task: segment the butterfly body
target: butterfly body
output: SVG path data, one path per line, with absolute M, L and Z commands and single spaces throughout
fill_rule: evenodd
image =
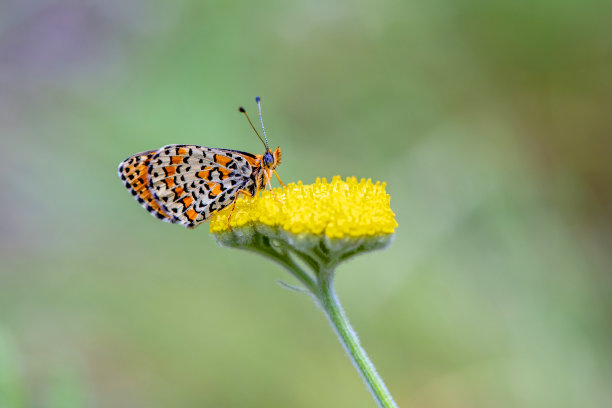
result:
M 260 155 L 234 150 L 190 145 L 168 145 L 156 150 L 146 151 L 129 157 L 119 165 L 119 177 L 138 202 L 150 213 L 163 221 L 180 224 L 189 228 L 193 228 L 210 218 L 213 213 L 233 204 L 241 193 L 253 197 L 270 182 L 272 172 L 276 173 L 275 168 L 280 164 L 281 156 L 280 147 L 273 152 L 266 147 L 266 151 Z

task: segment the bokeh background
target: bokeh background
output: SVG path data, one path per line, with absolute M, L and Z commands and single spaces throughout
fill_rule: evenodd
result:
M 255 114 L 254 96 L 261 94 L 267 131 L 273 147 L 282 145 L 284 160 L 279 172 L 286 182 L 339 175 L 385 180 L 400 227 L 389 249 L 357 258 L 338 269 L 337 289 L 353 325 L 401 407 L 612 407 L 612 243 L 612 114 L 612 3 L 608 1 L 492 1 L 482 0 L 283 1 L 5 0 L 0 1 L 0 170 L 2 216 L 0 220 L 0 407 L 370 407 L 374 404 L 324 318 L 308 297 L 282 289 L 275 280 L 293 281 L 278 266 L 250 254 L 218 247 L 205 226 L 193 231 L 157 221 L 138 206 L 115 175 L 118 163 L 131 154 L 173 143 L 190 143 L 262 153 L 262 146 L 236 108 L 242 105 Z

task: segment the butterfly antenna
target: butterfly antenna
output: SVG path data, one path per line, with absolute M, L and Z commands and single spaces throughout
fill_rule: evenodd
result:
M 239 107 L 239 112 L 243 113 L 246 117 L 248 121 L 252 128 L 255 132 L 266 148 L 269 150 L 267 146 L 267 143 L 262 139 L 257 130 L 254 126 L 247 113 L 243 107 Z
M 261 98 L 258 96 L 256 96 L 256 102 L 258 106 L 260 122 L 261 122 L 261 125 L 265 140 L 266 148 L 269 150 L 267 137 L 266 134 L 263 122 L 262 115 L 261 102 Z

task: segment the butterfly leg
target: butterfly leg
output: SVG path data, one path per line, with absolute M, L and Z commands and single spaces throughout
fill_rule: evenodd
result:
M 266 179 L 266 183 L 269 188 L 272 195 L 275 201 L 282 205 L 283 203 L 277 198 L 272 189 L 271 182 L 271 172 L 265 172 L 264 170 L 264 174 Z
M 249 197 L 253 197 L 253 195 L 249 192 L 245 190 L 239 190 L 235 197 L 231 208 L 230 213 L 227 219 L 227 226 L 230 232 L 232 230 L 230 226 L 230 220 L 234 210 L 236 202 L 240 194 L 243 194 L 248 196 Z
M 280 178 L 280 177 L 276 171 L 277 170 L 273 170 L 273 171 L 277 178 L 280 184 L 284 187 L 285 185 Z

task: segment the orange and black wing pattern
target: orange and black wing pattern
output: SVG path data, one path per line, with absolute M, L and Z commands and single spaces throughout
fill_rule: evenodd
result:
M 211 148 L 193 145 L 167 145 L 158 150 L 144 152 L 130 157 L 119 165 L 119 174 L 125 185 L 146 210 L 155 216 L 167 222 L 176 223 L 192 229 L 205 221 L 215 212 L 232 204 L 240 191 L 246 191 L 253 195 L 257 189 L 256 182 L 259 167 L 259 163 L 256 156 L 248 153 L 225 149 Z
M 140 204 L 144 208 L 155 217 L 167 222 L 174 222 L 173 217 L 163 210 L 151 193 L 149 186 L 149 182 L 148 167 L 151 159 L 158 150 L 151 150 L 131 156 L 120 163 L 118 170 L 119 177 L 132 195 Z

